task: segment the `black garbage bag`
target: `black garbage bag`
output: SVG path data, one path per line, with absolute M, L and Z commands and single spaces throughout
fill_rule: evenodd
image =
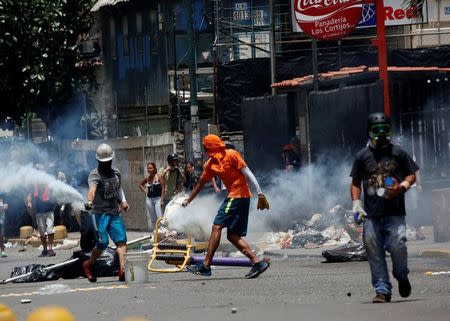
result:
M 83 252 L 91 252 L 94 247 L 96 242 L 94 226 L 93 225 L 93 219 L 92 214 L 89 213 L 85 211 L 82 211 L 80 217 L 80 235 L 81 233 L 80 242 L 80 246 Z
M 97 277 L 117 276 L 120 267 L 118 255 L 115 249 L 108 247 L 97 260 L 94 265 L 94 272 Z M 68 265 L 62 267 L 58 269 L 58 273 L 60 274 L 61 278 L 68 279 L 72 279 L 85 276 L 82 266 L 83 262 L 84 262 L 90 259 L 90 253 L 85 253 L 82 251 L 75 251 L 70 259 L 79 258 L 79 260 L 75 262 Z
M 363 243 L 359 242 L 355 243 L 349 243 L 330 250 L 326 250 L 322 252 L 322 256 L 329 262 L 339 262 L 362 261 L 367 261 L 367 254 Z
M 30 276 L 26 276 L 12 282 L 19 283 L 40 282 L 45 281 L 56 280 L 60 278 L 67 279 L 74 279 L 80 277 L 85 277 L 85 276 L 82 266 L 83 262 L 90 259 L 90 253 L 85 253 L 82 251 L 75 251 L 72 256 L 67 260 L 78 258 L 79 260 L 66 265 L 64 265 L 53 270 L 47 271 L 44 269 L 53 265 L 51 264 L 46 266 L 38 264 L 32 264 L 27 266 L 17 267 L 13 268 L 10 277 L 14 277 L 28 273 L 33 272 Z M 99 277 L 117 276 L 120 267 L 118 255 L 115 249 L 108 247 L 97 260 L 94 265 L 94 273 Z
M 74 279 L 80 277 L 85 277 L 84 272 L 81 264 L 90 258 L 90 256 L 82 251 L 74 251 L 71 258 L 67 259 L 69 260 L 73 259 L 78 258 L 79 260 L 67 265 L 62 266 L 56 270 L 59 274 L 61 278 L 66 279 Z
M 97 260 L 94 265 L 94 273 L 99 277 L 117 276 L 120 268 L 119 260 L 118 255 L 115 249 L 109 247 L 104 250 L 102 254 Z
M 17 267 L 13 267 L 10 278 L 14 277 L 32 272 L 32 274 L 13 281 L 13 283 L 24 283 L 35 282 L 50 281 L 59 279 L 59 274 L 54 270 L 46 271 L 45 268 L 54 265 L 52 264 L 46 266 L 39 264 L 32 264 L 27 266 Z

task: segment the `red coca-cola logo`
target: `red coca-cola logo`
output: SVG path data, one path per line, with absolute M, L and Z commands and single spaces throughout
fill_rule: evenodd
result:
M 302 30 L 311 37 L 320 40 L 335 40 L 340 39 L 350 33 L 358 24 L 361 18 L 362 6 L 363 0 L 294 0 L 294 12 L 296 20 Z

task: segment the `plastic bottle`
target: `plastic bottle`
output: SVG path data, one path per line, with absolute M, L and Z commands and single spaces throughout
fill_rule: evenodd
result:
M 355 212 L 357 213 L 354 213 L 354 222 L 358 225 L 360 225 L 363 221 L 363 215 L 359 215 L 361 214 L 359 212 Z

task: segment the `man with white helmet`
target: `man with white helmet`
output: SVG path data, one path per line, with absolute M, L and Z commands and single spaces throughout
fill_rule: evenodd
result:
M 116 245 L 120 263 L 119 278 L 120 281 L 125 281 L 124 270 L 124 255 L 126 252 L 126 243 L 127 241 L 126 232 L 122 218 L 119 212 L 121 208 L 126 211 L 129 209 L 121 184 L 121 176 L 119 170 L 112 166 L 112 161 L 115 155 L 112 147 L 106 144 L 102 144 L 97 147 L 96 156 L 99 166 L 91 171 L 88 178 L 89 189 L 87 195 L 87 201 L 85 204 L 85 209 L 92 212 L 93 224 L 97 235 L 96 246 L 92 252 L 90 260 L 83 263 L 83 269 L 89 281 L 96 282 L 96 277 L 92 268 L 95 262 L 101 254 L 107 247 L 109 243 L 108 235 Z

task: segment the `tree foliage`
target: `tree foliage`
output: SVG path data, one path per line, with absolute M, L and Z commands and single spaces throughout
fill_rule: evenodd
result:
M 2 107 L 0 113 L 4 115 L 10 115 L 17 118 L 26 111 L 31 111 L 36 106 L 51 105 L 64 100 L 73 93 L 74 89 L 87 82 L 92 80 L 93 70 L 77 68 L 76 64 L 80 57 L 77 52 L 77 39 L 81 33 L 87 33 L 94 20 L 89 11 L 95 0 L 0 0 L 0 96 Z

